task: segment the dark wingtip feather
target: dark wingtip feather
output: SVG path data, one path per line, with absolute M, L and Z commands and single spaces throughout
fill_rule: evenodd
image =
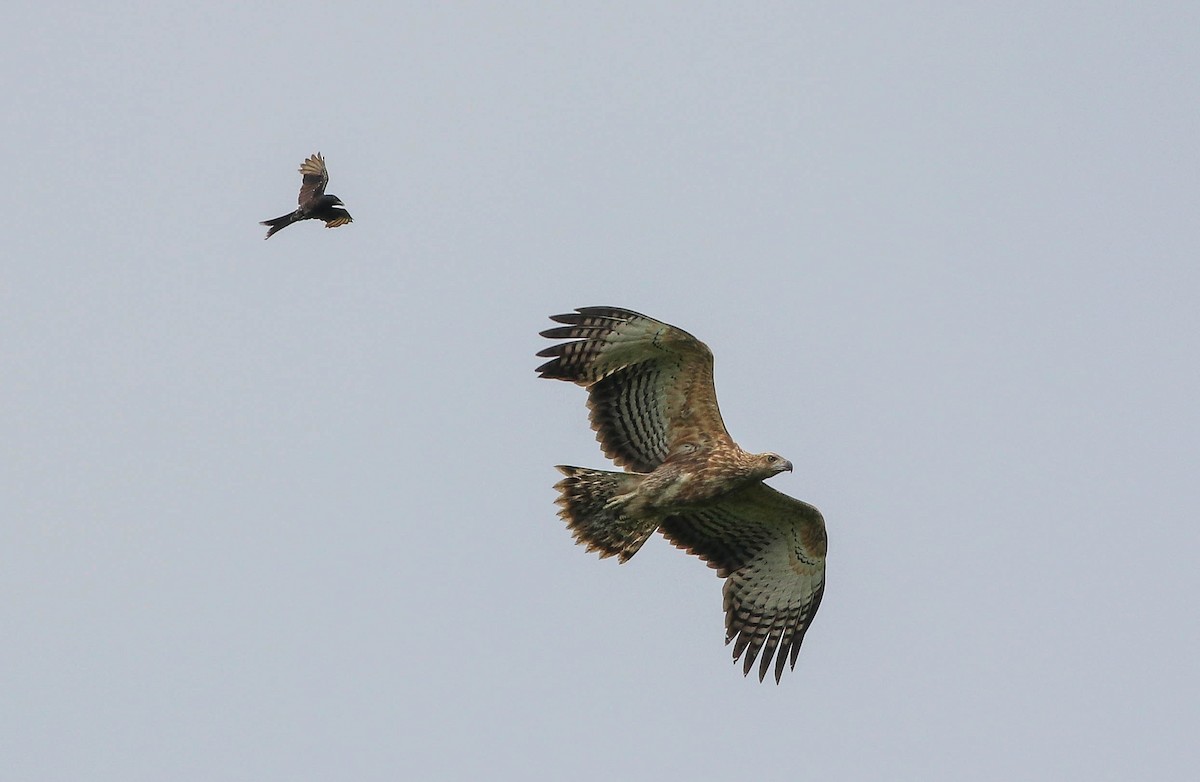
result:
M 581 316 L 606 318 L 614 320 L 627 320 L 637 317 L 648 317 L 637 312 L 623 308 L 610 306 L 595 306 L 578 308 L 577 311 Z
M 568 339 L 575 338 L 578 333 L 577 325 L 566 325 L 547 329 L 540 332 L 540 336 L 552 339 Z
M 759 680 L 760 682 L 764 681 L 767 673 L 771 666 L 773 649 L 764 649 L 760 655 L 759 674 Z
M 779 684 L 787 662 L 787 655 L 781 650 L 776 659 L 775 672 L 775 676 L 776 684 Z M 789 668 L 794 669 L 794 657 Z
M 539 373 L 539 377 L 550 379 L 569 379 L 562 371 L 561 365 L 558 358 L 538 366 L 535 371 Z

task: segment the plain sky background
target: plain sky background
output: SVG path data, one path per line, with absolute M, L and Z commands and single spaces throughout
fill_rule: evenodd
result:
M 2 32 L 6 225 L 0 281 L 0 777 L 5 780 L 656 779 L 1185 780 L 1200 770 L 1200 479 L 1200 221 L 1200 8 L 1194 3 L 565 3 L 47 3 L 10 5 Z M 657 537 L 625 567 L 584 552 L 554 515 L 555 463 L 607 467 L 588 427 L 582 389 L 535 379 L 546 316 L 590 304 L 627 306 L 688 329 L 712 346 L 725 423 L 744 448 L 782 452 L 798 469 L 770 483 L 821 508 L 829 526 L 828 590 L 795 668 L 778 686 L 743 678 L 724 645 L 719 578 Z M 355 222 L 334 231 L 303 222 L 264 242 L 260 221 L 294 209 L 301 160 L 320 149 Z

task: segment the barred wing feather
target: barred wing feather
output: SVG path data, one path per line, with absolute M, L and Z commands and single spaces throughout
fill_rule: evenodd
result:
M 642 314 L 614 307 L 588 307 L 550 318 L 564 325 L 541 332 L 543 337 L 568 340 L 539 351 L 538 356 L 552 359 L 538 368 L 541 377 L 568 380 L 588 388 L 591 424 L 606 456 L 619 465 L 636 472 L 650 473 L 666 459 L 673 447 L 684 440 L 709 446 L 733 446 L 717 406 L 713 375 L 713 356 L 706 345 L 687 332 Z
M 817 509 L 762 484 L 755 484 L 726 496 L 706 507 L 668 517 L 659 529 L 677 547 L 701 557 L 725 579 L 724 592 L 727 643 L 732 642 L 734 660 L 744 659 L 744 671 L 747 675 L 759 658 L 759 677 L 762 681 L 775 658 L 774 673 L 778 683 L 786 664 L 794 667 L 805 634 L 819 606 L 824 590 L 826 535 L 823 519 Z

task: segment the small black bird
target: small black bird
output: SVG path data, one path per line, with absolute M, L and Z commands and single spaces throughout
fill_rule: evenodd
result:
M 268 240 L 273 234 L 295 222 L 307 219 L 317 219 L 324 220 L 327 228 L 335 228 L 353 221 L 341 199 L 333 195 L 326 195 L 324 191 L 328 181 L 328 174 L 323 156 L 319 152 L 304 161 L 299 170 L 303 178 L 298 200 L 299 208 L 293 212 L 261 223 L 270 227 L 266 237 Z

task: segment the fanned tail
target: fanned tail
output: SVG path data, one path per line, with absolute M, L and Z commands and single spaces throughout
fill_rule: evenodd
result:
M 661 519 L 653 516 L 633 518 L 625 515 L 621 508 L 608 505 L 613 498 L 635 490 L 644 476 L 636 474 L 596 470 L 561 465 L 556 468 L 566 476 L 554 486 L 561 493 L 556 502 L 560 507 L 559 515 L 567 524 L 577 542 L 589 550 L 598 552 L 602 558 L 615 555 L 624 563 L 636 553 L 657 528 Z

